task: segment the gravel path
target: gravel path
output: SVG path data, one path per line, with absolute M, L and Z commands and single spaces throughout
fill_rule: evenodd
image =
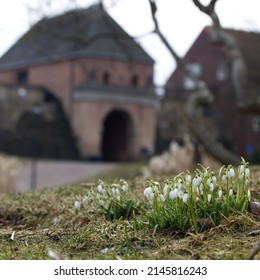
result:
M 95 163 L 85 162 L 54 161 L 37 161 L 36 164 L 29 164 L 20 169 L 18 175 L 16 184 L 15 189 L 20 192 L 27 191 L 31 190 L 33 188 L 56 187 L 71 184 L 83 180 L 90 178 L 103 171 L 112 169 L 117 165 L 114 163 L 103 163 L 99 162 Z

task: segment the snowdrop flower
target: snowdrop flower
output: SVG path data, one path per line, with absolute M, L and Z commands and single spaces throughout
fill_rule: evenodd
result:
M 81 208 L 81 202 L 79 201 L 75 201 L 74 206 L 75 209 L 78 210 Z
M 147 197 L 151 195 L 152 192 L 153 194 L 152 188 L 151 187 L 147 187 L 144 191 L 144 195 Z
M 118 190 L 116 187 L 115 192 L 116 195 L 120 195 L 120 193 L 119 188 Z
M 128 190 L 128 186 L 126 185 L 122 185 L 122 190 L 125 192 L 129 191 Z
M 249 188 L 248 190 L 248 198 L 249 202 L 251 198 L 251 193 Z
M 165 195 L 166 197 L 169 187 L 166 183 L 163 190 L 164 197 Z
M 163 194 L 160 194 L 159 196 L 162 202 L 166 201 L 165 200 L 165 198 Z
M 99 204 L 100 206 L 104 206 L 104 201 L 103 200 L 99 200 Z
M 198 201 L 200 200 L 198 196 L 196 198 L 196 202 L 200 202 Z
M 178 196 L 179 192 L 177 188 L 173 189 L 175 190 L 170 191 L 169 196 L 170 194 L 170 197 L 172 200 L 176 198 Z
M 111 193 L 113 194 L 117 193 L 115 191 L 115 188 L 111 188 Z
M 209 203 L 211 202 L 211 197 L 212 199 L 211 193 L 210 195 L 209 193 L 207 198 Z
M 229 196 L 232 196 L 233 194 L 233 189 L 230 189 L 229 192 Z
M 186 181 L 188 184 L 191 183 L 191 175 L 189 173 L 186 177 Z
M 107 195 L 107 191 L 103 188 L 102 190 L 102 194 L 105 195 Z
M 225 181 L 226 179 L 226 175 L 223 175 L 222 177 L 222 181 Z
M 248 178 L 250 174 L 250 172 L 249 168 L 246 168 L 245 171 L 245 177 Z
M 209 187 L 212 182 L 211 178 L 208 178 L 207 180 L 207 184 Z
M 212 176 L 212 180 L 215 185 L 217 181 L 217 180 L 216 176 Z
M 220 189 L 218 193 L 218 197 L 221 198 L 222 197 L 222 193 L 223 193 L 221 189 Z
M 178 186 L 178 190 L 181 191 L 183 187 L 182 183 L 179 183 Z
M 203 190 L 204 188 L 202 183 L 201 182 L 199 187 L 201 194 L 203 194 Z
M 235 172 L 233 168 L 230 168 L 227 173 L 227 177 L 232 178 L 230 177 L 235 177 Z
M 103 188 L 102 185 L 99 184 L 97 188 L 97 190 L 100 194 L 101 193 L 103 192 Z
M 182 198 L 183 203 L 186 203 L 189 198 L 189 195 L 186 193 L 185 193 Z
M 210 191 L 213 192 L 214 190 L 214 184 L 212 183 L 210 183 L 209 188 L 210 186 Z
M 239 167 L 239 171 L 242 175 L 244 173 L 245 169 L 244 165 L 242 165 Z
M 198 187 L 202 180 L 202 179 L 200 176 L 198 177 L 193 178 L 192 184 L 193 182 L 194 187 Z

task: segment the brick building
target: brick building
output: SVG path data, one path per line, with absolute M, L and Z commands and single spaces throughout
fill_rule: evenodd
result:
M 57 17 L 43 19 L 30 29 L 0 60 L 0 84 L 14 84 L 20 87 L 35 86 L 44 88 L 59 101 L 75 136 L 77 146 L 82 157 L 91 158 L 101 158 L 105 160 L 127 160 L 136 159 L 140 156 L 140 152 L 147 149 L 153 149 L 156 123 L 156 98 L 153 88 L 153 61 L 147 54 L 103 9 L 99 4 L 88 9 L 71 11 Z
M 206 123 L 213 124 L 210 128 L 220 142 L 229 149 L 246 158 L 260 157 L 260 116 L 244 114 L 238 111 L 237 106 L 235 93 L 231 81 L 231 66 L 229 58 L 223 46 L 212 43 L 212 34 L 211 27 L 206 27 L 200 34 L 186 54 L 184 58 L 195 75 L 197 75 L 205 82 L 212 92 L 214 96 L 214 104 L 203 112 Z M 171 76 L 166 85 L 166 92 L 164 100 L 162 103 L 162 112 L 161 129 L 165 143 L 172 139 L 177 139 L 189 129 L 185 125 L 185 117 L 183 105 L 188 96 L 193 93 L 194 83 L 178 69 Z M 247 67 L 250 87 L 250 91 L 254 94 L 259 94 L 260 82 L 260 60 L 258 54 L 260 50 L 260 34 L 252 32 L 248 32 L 226 29 L 225 31 L 232 35 L 237 42 L 244 57 Z

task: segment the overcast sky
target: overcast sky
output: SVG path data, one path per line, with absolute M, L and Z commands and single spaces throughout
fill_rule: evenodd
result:
M 142 36 L 138 40 L 147 51 L 156 61 L 155 70 L 155 81 L 159 86 L 164 83 L 175 68 L 175 63 L 172 58 L 165 49 L 155 35 L 141 36 L 148 33 L 153 29 L 153 25 L 148 4 L 148 0 L 104 0 L 109 14 L 132 36 L 137 37 Z M 179 55 L 184 55 L 204 27 L 211 24 L 210 19 L 199 11 L 193 4 L 191 0 L 157 0 L 158 10 L 158 18 L 161 29 Z M 38 9 L 38 3 L 48 2 L 52 10 L 61 11 L 67 2 L 71 2 L 70 7 L 74 7 L 75 0 L 9 0 L 0 2 L 0 56 L 25 32 L 29 29 L 32 24 L 40 17 L 39 13 L 30 10 L 29 7 Z M 219 0 L 216 7 L 221 23 L 225 27 L 260 32 L 259 0 Z M 96 2 L 96 0 L 77 0 L 79 7 L 86 7 Z M 205 4 L 210 0 L 202 0 L 201 2 Z M 46 11 L 51 11 L 47 7 Z

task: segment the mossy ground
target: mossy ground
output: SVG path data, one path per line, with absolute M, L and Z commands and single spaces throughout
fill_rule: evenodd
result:
M 0 259 L 50 259 L 47 253 L 48 249 L 60 254 L 61 258 L 74 259 L 248 259 L 259 242 L 259 234 L 250 234 L 250 232 L 260 229 L 260 220 L 250 214 L 237 214 L 223 220 L 219 226 L 207 230 L 199 234 L 195 234 L 191 231 L 185 232 L 176 232 L 169 230 L 156 230 L 145 228 L 136 229 L 133 220 L 127 220 L 107 221 L 101 213 L 93 206 L 86 207 L 78 212 L 74 208 L 74 202 L 85 195 L 91 186 L 96 185 L 97 177 L 85 183 L 53 189 L 45 189 L 33 192 L 0 194 Z M 127 179 L 136 194 L 141 196 L 146 183 L 146 179 L 136 176 L 139 165 L 123 165 L 109 173 L 99 175 L 101 179 L 106 180 L 123 177 Z M 253 167 L 251 188 L 253 199 L 260 200 L 260 167 Z M 14 240 L 9 239 L 15 230 Z M 260 259 L 259 252 L 254 259 Z M 162 181 L 166 178 L 156 178 Z

